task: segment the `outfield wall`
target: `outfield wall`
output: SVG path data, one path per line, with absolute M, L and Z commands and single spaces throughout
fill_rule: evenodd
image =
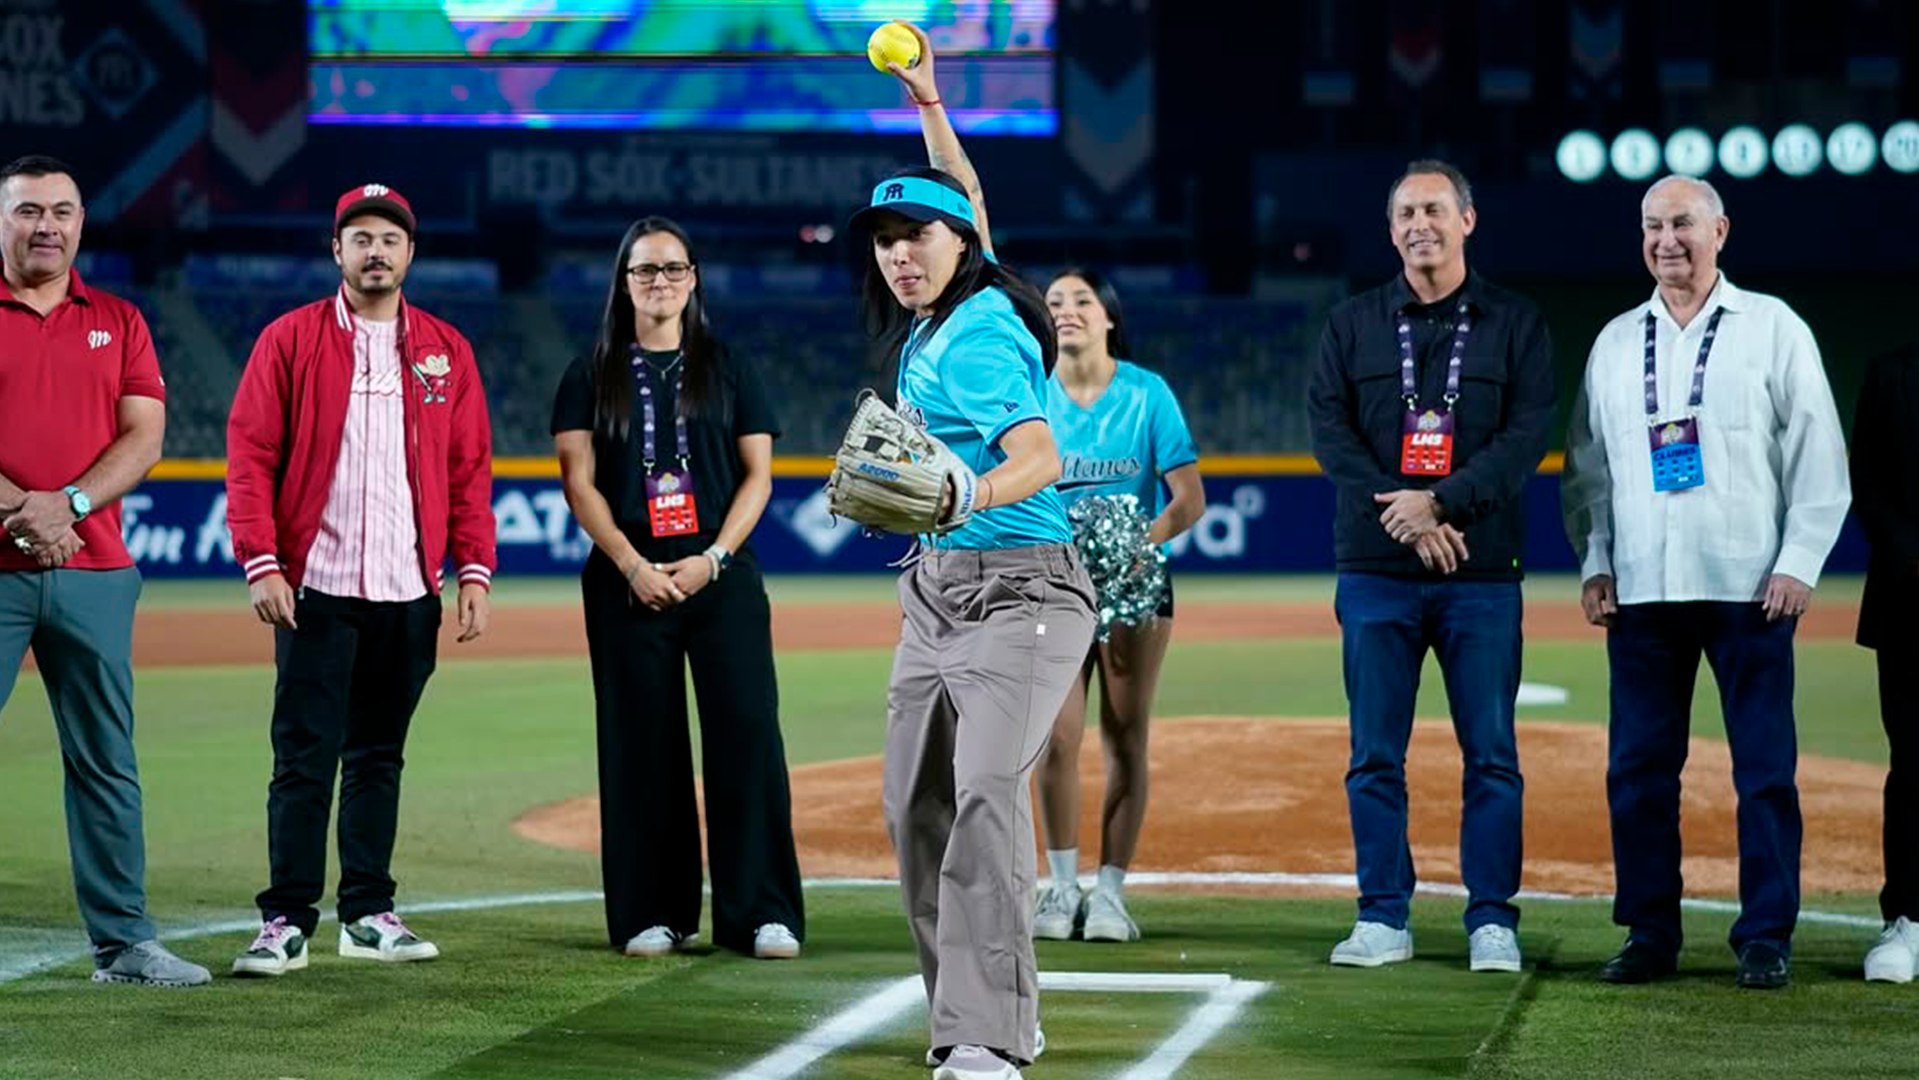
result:
M 1329 572 L 1332 568 L 1333 490 L 1307 458 L 1290 456 L 1223 456 L 1202 461 L 1209 507 L 1197 526 L 1173 545 L 1173 565 L 1182 572 Z M 124 530 L 140 569 L 149 577 L 215 577 L 236 573 L 226 527 L 222 461 L 163 461 L 151 479 L 125 501 Z M 908 542 L 898 537 L 863 537 L 855 525 L 830 518 L 821 486 L 828 464 L 825 460 L 784 458 L 776 462 L 773 498 L 752 543 L 768 571 L 787 573 L 879 572 L 906 551 Z M 508 574 L 574 573 L 591 546 L 567 509 L 551 459 L 502 459 L 496 462 L 494 509 L 499 528 L 500 572 Z M 1560 528 L 1556 456 L 1527 486 L 1528 570 L 1570 572 L 1576 565 Z M 1851 521 L 1828 568 L 1835 571 L 1863 571 L 1866 549 Z

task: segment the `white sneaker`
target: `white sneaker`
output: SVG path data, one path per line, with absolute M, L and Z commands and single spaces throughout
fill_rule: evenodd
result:
M 1063 881 L 1056 880 L 1039 893 L 1033 925 L 1033 937 L 1037 939 L 1066 941 L 1074 937 L 1081 916 L 1084 897 L 1077 881 L 1068 879 Z
M 1473 931 L 1469 938 L 1470 970 L 1474 972 L 1519 972 L 1522 967 L 1522 956 L 1514 930 L 1500 925 L 1486 924 Z
M 278 976 L 287 972 L 305 969 L 309 961 L 306 937 L 298 928 L 288 924 L 284 917 L 278 917 L 263 926 L 247 950 L 234 960 L 231 972 L 236 976 Z
M 935 1072 L 932 1080 L 1022 1080 L 1022 1074 L 1017 1067 L 991 1050 L 975 1045 L 956 1046 Z
M 1338 966 L 1349 966 L 1370 968 L 1408 960 L 1413 957 L 1413 943 L 1410 931 L 1403 929 L 1395 929 L 1382 923 L 1359 920 L 1349 936 L 1332 950 L 1329 963 Z
M 1044 1054 L 1046 1047 L 1046 1039 L 1043 1028 L 1036 1028 L 1035 1038 L 1034 1061 Z M 938 1068 L 946 1059 L 935 1050 L 929 1049 L 925 1058 L 925 1065 L 929 1068 Z
M 361 918 L 350 924 L 342 925 L 339 942 L 339 954 L 344 957 L 369 959 L 387 962 L 423 961 L 438 958 L 439 952 L 437 946 L 416 936 L 393 911 Z
M 1141 936 L 1140 930 L 1125 908 L 1123 898 L 1118 894 L 1106 889 L 1096 887 L 1088 896 L 1082 934 L 1086 941 L 1127 943 L 1138 941 Z
M 1902 915 L 1886 927 L 1864 959 L 1864 973 L 1866 981 L 1906 983 L 1913 981 L 1915 971 L 1915 960 L 1919 958 L 1919 927 Z
M 699 934 L 682 935 L 663 925 L 659 925 L 647 929 L 629 939 L 623 950 L 625 955 L 633 957 L 662 957 L 681 950 L 698 941 Z
M 793 959 L 799 956 L 801 948 L 800 942 L 786 925 L 775 923 L 761 925 L 756 932 L 754 946 L 754 957 L 761 959 Z

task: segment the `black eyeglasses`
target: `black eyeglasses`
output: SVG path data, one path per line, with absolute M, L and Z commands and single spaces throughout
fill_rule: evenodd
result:
M 674 262 L 665 264 L 643 263 L 627 267 L 627 274 L 640 283 L 649 283 L 657 277 L 663 276 L 668 282 L 679 283 L 687 279 L 692 269 L 692 264 L 683 262 Z

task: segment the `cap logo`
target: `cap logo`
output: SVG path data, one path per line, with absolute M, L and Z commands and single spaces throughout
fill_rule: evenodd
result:
M 384 197 L 390 194 L 390 190 L 387 186 L 379 184 L 368 184 L 363 187 L 362 192 L 363 196 L 369 198 L 377 198 Z
M 882 198 L 885 201 L 891 201 L 900 199 L 904 197 L 904 183 L 894 182 L 886 186 Z

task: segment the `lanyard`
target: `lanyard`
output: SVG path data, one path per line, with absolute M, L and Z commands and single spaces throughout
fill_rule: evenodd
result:
M 647 361 L 641 351 L 634 349 L 631 359 L 635 387 L 642 401 L 642 416 L 644 439 L 642 450 L 644 467 L 647 474 L 652 475 L 655 463 L 656 412 Z M 674 421 L 678 461 L 682 469 L 687 468 L 690 457 L 689 441 L 684 412 L 678 405 L 683 386 L 683 370 L 675 370 L 675 414 Z M 678 369 L 683 357 L 683 352 L 669 366 L 669 370 Z
M 1448 365 L 1444 401 L 1448 412 L 1458 398 L 1464 349 L 1471 331 L 1471 323 L 1466 295 L 1462 294 L 1458 299 L 1458 317 Z M 1398 314 L 1397 335 L 1401 359 L 1401 377 L 1402 395 L 1409 411 L 1416 411 L 1418 396 L 1411 323 L 1404 311 Z
M 1656 424 L 1658 413 L 1658 388 L 1655 362 L 1657 331 L 1657 320 L 1654 312 L 1648 311 L 1645 320 L 1645 402 L 1649 424 Z M 1723 306 L 1715 309 L 1707 324 L 1693 371 L 1688 410 L 1696 414 L 1702 402 L 1705 372 L 1720 320 L 1725 310 Z

